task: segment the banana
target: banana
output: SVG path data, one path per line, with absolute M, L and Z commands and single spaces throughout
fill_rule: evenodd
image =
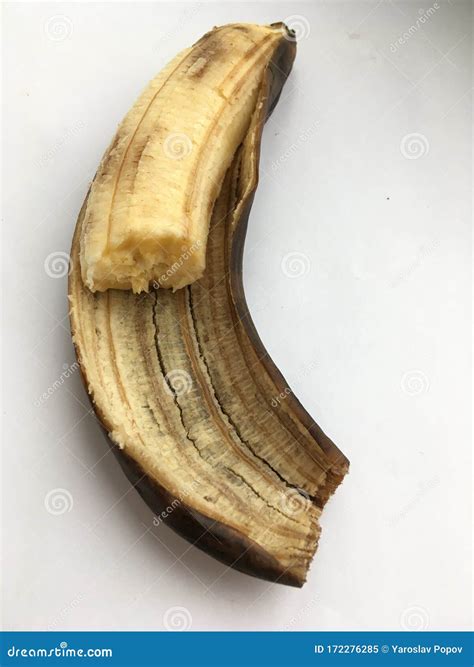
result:
M 110 288 L 131 289 L 136 292 L 147 291 L 153 282 L 165 287 L 177 289 L 201 277 L 205 268 L 206 243 L 213 206 L 230 163 L 247 130 L 265 68 L 282 36 L 281 27 L 244 24 L 237 24 L 214 28 L 192 47 L 182 52 L 149 84 L 123 121 L 99 168 L 88 201 L 81 238 L 81 262 L 84 282 L 92 290 L 102 291 Z
M 248 217 L 257 184 L 260 143 L 264 122 L 276 103 L 293 63 L 295 46 L 282 23 L 270 29 L 273 46 L 260 80 L 248 126 L 226 172 L 211 216 L 206 245 L 206 270 L 200 279 L 177 291 L 159 289 L 137 294 L 129 290 L 91 291 L 81 273 L 81 242 L 89 220 L 90 200 L 98 194 L 94 183 L 80 212 L 72 244 L 69 289 L 71 331 L 83 377 L 95 410 L 123 470 L 160 521 L 164 521 L 193 544 L 233 568 L 261 579 L 302 587 L 320 535 L 319 519 L 324 505 L 348 471 L 348 461 L 302 407 L 271 360 L 255 330 L 245 300 L 242 279 L 242 256 Z M 168 112 L 181 120 L 179 125 L 189 127 L 179 107 Z M 275 42 L 272 35 L 278 30 L 280 36 Z M 101 167 L 96 178 L 103 179 Z

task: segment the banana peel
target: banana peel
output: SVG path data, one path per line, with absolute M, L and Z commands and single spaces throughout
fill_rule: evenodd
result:
M 232 158 L 214 204 L 207 231 L 205 269 L 201 278 L 175 292 L 161 288 L 137 294 L 129 290 L 90 291 L 81 273 L 81 241 L 94 188 L 93 184 L 80 213 L 73 240 L 69 281 L 70 319 L 73 339 L 83 378 L 95 411 L 124 472 L 154 513 L 188 541 L 232 568 L 264 580 L 302 587 L 319 540 L 321 510 L 348 470 L 348 461 L 299 403 L 262 344 L 247 308 L 242 281 L 242 256 L 249 213 L 257 184 L 262 126 L 275 105 L 294 61 L 296 47 L 283 24 L 274 25 L 280 32 L 263 69 L 245 134 Z

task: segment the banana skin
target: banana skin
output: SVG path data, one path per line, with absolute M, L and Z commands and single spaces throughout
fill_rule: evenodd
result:
M 91 232 L 91 218 L 101 228 L 101 216 L 93 218 L 102 195 L 106 212 L 111 212 L 111 190 L 115 189 L 113 211 L 129 216 L 129 199 L 140 160 L 124 157 L 126 140 L 134 152 L 141 130 L 130 143 L 134 129 L 122 130 L 106 154 L 79 216 L 72 245 L 69 290 L 71 331 L 84 382 L 109 444 L 128 478 L 155 514 L 189 542 L 234 569 L 265 580 L 302 587 L 320 538 L 320 517 L 325 504 L 348 472 L 349 462 L 297 400 L 261 342 L 248 311 L 242 283 L 242 256 L 249 213 L 257 185 L 261 137 L 264 123 L 274 107 L 293 64 L 296 47 L 283 24 L 262 27 L 225 26 L 208 33 L 234 35 L 253 35 L 254 47 L 266 53 L 261 41 L 273 46 L 266 56 L 244 134 L 232 156 L 220 185 L 210 186 L 194 223 L 203 235 L 187 238 L 187 244 L 203 239 L 206 255 L 186 268 L 194 276 L 206 269 L 200 278 L 175 291 L 161 288 L 138 294 L 125 287 L 136 278 L 135 291 L 149 288 L 149 281 L 162 271 L 175 288 L 190 279 L 187 273 L 176 276 L 166 262 L 140 277 L 114 273 L 115 289 L 104 289 L 111 277 L 104 274 L 102 228 L 96 256 L 101 267 L 84 262 L 84 244 Z M 181 188 L 167 199 L 172 216 L 182 210 L 183 194 Z M 216 173 L 217 167 L 200 142 L 189 153 L 204 151 L 204 163 Z M 168 122 L 166 131 L 192 127 Z M 234 64 L 241 59 L 241 50 L 233 56 L 226 55 Z M 194 55 L 194 72 L 205 66 Z M 131 161 L 118 176 L 117 160 L 127 164 Z M 150 211 L 155 211 L 156 198 L 152 190 Z M 179 118 L 179 109 L 173 109 L 173 118 Z M 124 142 L 119 156 L 115 146 Z M 209 210 L 209 221 L 200 214 Z M 227 162 L 230 142 L 224 153 Z M 146 205 L 146 191 L 140 205 Z

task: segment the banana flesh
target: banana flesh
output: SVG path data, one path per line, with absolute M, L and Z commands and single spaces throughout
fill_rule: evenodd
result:
M 207 238 L 213 206 L 233 157 L 247 130 L 265 69 L 282 35 L 281 28 L 248 24 L 237 24 L 214 28 L 192 47 L 182 52 L 149 84 L 123 121 L 99 168 L 88 200 L 81 237 L 81 264 L 84 283 L 93 291 L 114 288 L 147 291 L 152 284 L 177 289 L 201 277 L 205 268 Z

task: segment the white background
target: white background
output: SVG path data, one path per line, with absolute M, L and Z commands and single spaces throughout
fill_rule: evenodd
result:
M 417 20 L 432 4 L 383 2 L 175 3 L 5 3 L 3 20 L 4 40 L 4 423 L 3 469 L 4 626 L 8 629 L 164 629 L 169 608 L 183 607 L 176 619 L 192 629 L 468 629 L 470 618 L 470 348 L 471 23 L 469 2 L 440 2 L 424 24 Z M 230 570 L 190 546 L 165 527 L 154 528 L 151 513 L 125 479 L 92 417 L 77 371 L 45 400 L 38 401 L 74 360 L 67 320 L 66 279 L 54 257 L 68 252 L 77 213 L 100 158 L 117 125 L 144 85 L 178 50 L 191 44 L 213 25 L 235 21 L 272 22 L 290 17 L 301 35 L 294 71 L 264 135 L 260 185 L 251 217 L 245 255 L 245 283 L 250 307 L 263 342 L 305 406 L 351 460 L 351 472 L 323 513 L 320 547 L 303 590 L 268 584 Z M 44 507 L 48 492 L 65 488 L 65 513 L 53 515 Z

